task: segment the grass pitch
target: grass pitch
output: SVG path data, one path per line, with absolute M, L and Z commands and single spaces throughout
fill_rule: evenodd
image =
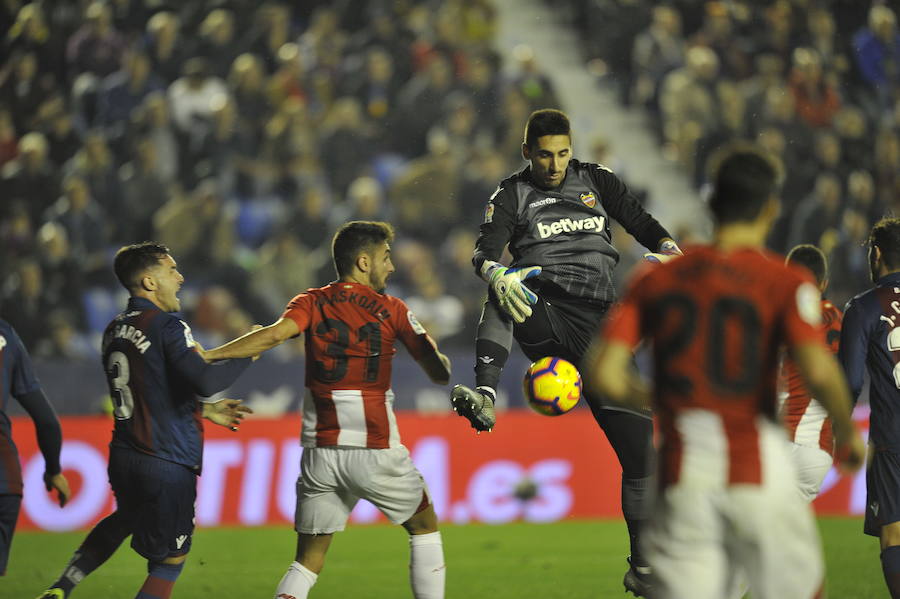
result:
M 447 567 L 447 598 L 497 599 L 528 598 L 600 599 L 624 597 L 621 581 L 626 567 L 624 558 L 627 553 L 625 525 L 619 521 L 570 521 L 551 524 L 530 524 L 442 526 Z M 174 598 L 271 599 L 275 586 L 293 557 L 295 534 L 286 528 L 198 529 L 187 565 L 174 590 Z M 407 579 L 407 535 L 399 526 L 353 526 L 335 536 L 325 568 L 310 597 L 317 598 L 389 599 L 411 597 Z M 855 518 L 821 518 L 819 522 L 826 549 L 829 596 L 833 599 L 879 599 L 888 597 L 881 573 L 876 539 L 862 535 L 862 520 Z M 0 598 L 32 599 L 56 578 L 85 533 L 18 533 L 14 540 L 8 575 L 0 581 Z M 72 594 L 77 599 L 133 598 L 146 575 L 145 562 L 124 544 L 108 563 L 90 575 Z

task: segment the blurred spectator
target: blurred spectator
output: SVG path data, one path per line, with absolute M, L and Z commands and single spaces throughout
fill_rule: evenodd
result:
M 153 238 L 153 216 L 167 200 L 169 186 L 159 166 L 157 147 L 150 137 L 142 137 L 136 141 L 134 149 L 134 158 L 119 169 L 119 173 L 123 210 L 127 217 L 117 222 L 113 232 L 113 240 L 123 245 L 140 240 L 147 240 Z
M 227 75 L 237 54 L 238 48 L 235 37 L 235 27 L 233 14 L 228 10 L 220 8 L 210 12 L 199 26 L 199 38 L 196 45 L 195 54 L 206 59 L 212 75 L 223 79 Z
M 872 161 L 872 145 L 869 133 L 869 129 L 864 112 L 856 106 L 850 105 L 844 105 L 835 115 L 833 122 L 834 132 L 839 136 L 843 158 L 851 168 L 870 168 Z
M 18 157 L 6 164 L 0 172 L 0 189 L 5 202 L 9 200 L 23 200 L 32 222 L 38 223 L 44 212 L 59 196 L 59 179 L 55 168 L 48 158 L 48 150 L 46 138 L 41 133 L 31 132 L 22 136 L 19 142 Z
M 36 347 L 50 337 L 45 317 L 52 307 L 44 291 L 43 273 L 38 262 L 33 259 L 25 259 L 18 263 L 13 275 L 5 281 L 1 302 L 3 316 L 16 330 L 24 343 L 29 347 Z
M 23 5 L 19 9 L 15 21 L 8 31 L 5 42 L 4 55 L 8 57 L 10 53 L 17 53 L 22 52 L 33 53 L 38 63 L 38 69 L 41 73 L 50 75 L 58 81 L 63 81 L 66 75 L 63 57 L 63 52 L 57 37 L 52 34 L 48 25 L 42 3 L 34 2 Z
M 695 46 L 688 50 L 685 66 L 670 73 L 664 80 L 660 98 L 660 105 L 662 113 L 663 137 L 680 163 L 689 168 L 693 166 L 695 146 L 699 139 L 713 130 L 717 123 L 717 100 L 714 85 L 719 70 L 719 60 L 712 50 L 703 46 Z
M 657 100 L 659 85 L 666 75 L 683 64 L 685 55 L 685 42 L 682 35 L 680 15 L 672 6 L 662 5 L 653 8 L 653 20 L 649 27 L 635 38 L 632 60 L 633 64 L 634 82 L 631 97 L 633 101 L 650 109 L 654 112 L 658 111 Z
M 38 72 L 38 61 L 34 52 L 16 52 L 0 70 L 0 96 L 2 103 L 9 107 L 17 131 L 27 131 L 33 127 L 33 117 L 42 100 L 53 92 L 55 84 L 52 78 Z
M 394 71 L 394 62 L 389 52 L 379 46 L 367 50 L 361 74 L 352 73 L 347 79 L 344 88 L 346 93 L 354 97 L 359 101 L 368 120 L 373 123 L 380 137 L 390 135 L 389 126 L 394 110 L 393 103 L 399 88 L 399 83 Z M 391 146 L 387 139 L 376 139 L 377 149 L 384 150 Z
M 823 76 L 821 60 L 815 50 L 801 47 L 796 49 L 793 54 L 793 65 L 790 82 L 791 90 L 795 100 L 797 113 L 802 120 L 812 127 L 825 127 L 830 125 L 834 115 L 840 107 L 840 100 L 835 84 Z
M 162 78 L 165 83 L 172 83 L 182 72 L 182 63 L 184 58 L 182 52 L 182 42 L 180 32 L 180 22 L 177 16 L 170 12 L 162 11 L 152 16 L 148 21 L 146 26 L 148 52 L 152 65 L 153 72 Z
M 324 188 L 317 186 L 310 186 L 295 194 L 294 205 L 289 207 L 286 229 L 296 236 L 303 245 L 311 250 L 316 251 L 323 250 L 330 253 L 330 242 L 334 232 L 333 223 L 329 222 L 330 209 L 328 194 Z
M 366 176 L 356 178 L 349 186 L 345 203 L 333 211 L 331 228 L 336 230 L 343 222 L 354 220 L 381 221 L 392 221 L 391 207 L 386 202 L 382 188 L 376 179 Z
M 44 291 L 46 299 L 55 305 L 64 304 L 73 304 L 78 308 L 84 285 L 80 257 L 74 254 L 71 250 L 66 229 L 59 222 L 47 221 L 37 230 L 35 253 L 44 274 Z M 72 309 L 73 323 L 81 329 L 85 325 L 83 313 L 80 309 Z
M 830 248 L 822 248 L 829 255 L 830 285 L 829 297 L 838 305 L 843 305 L 850 299 L 871 285 L 869 266 L 865 247 L 871 222 L 864 213 L 854 207 L 848 207 L 843 213 L 839 229 L 833 231 L 833 242 L 829 241 Z
M 847 182 L 847 206 L 859 211 L 864 217 L 867 223 L 876 222 L 886 215 L 885 207 L 876 197 L 874 179 L 869 171 L 860 169 L 850 173 Z
M 510 85 L 516 88 L 527 98 L 532 110 L 544 108 L 558 108 L 560 104 L 552 83 L 539 67 L 532 48 L 527 45 L 522 44 L 513 49 L 513 55 L 516 65 L 516 70 Z
M 411 162 L 407 170 L 394 181 L 389 194 L 396 221 L 405 233 L 420 240 L 440 239 L 447 228 L 459 222 L 459 204 L 456 193 L 459 183 L 459 166 L 454 161 L 447 135 L 438 129 L 429 134 L 428 145 L 428 154 Z
M 45 213 L 44 220 L 58 223 L 65 231 L 70 254 L 78 263 L 84 276 L 89 279 L 95 279 L 98 274 L 105 273 L 108 268 L 106 252 L 108 225 L 99 206 L 92 197 L 87 180 L 78 174 L 70 174 L 63 182 L 63 196 Z
M 478 129 L 488 131 L 495 124 L 499 108 L 498 106 L 500 99 L 498 75 L 496 64 L 496 57 L 489 52 L 472 56 L 468 63 L 468 67 L 463 75 L 464 89 L 464 94 L 470 98 L 476 116 Z
M 175 181 L 179 175 L 181 151 L 179 145 L 179 141 L 171 124 L 169 108 L 165 96 L 162 92 L 155 92 L 148 95 L 140 107 L 132 113 L 132 128 L 135 135 L 148 138 L 153 145 L 158 162 L 157 166 L 160 177 L 167 183 Z
M 57 96 L 55 100 L 45 102 L 44 107 L 58 100 L 59 108 L 46 117 L 43 128 L 49 145 L 49 157 L 56 168 L 62 168 L 78 151 L 82 145 L 82 138 L 75 125 L 72 115 L 63 102 L 62 98 Z
M 95 360 L 99 358 L 99 353 L 92 343 L 76 328 L 77 321 L 73 319 L 71 312 L 62 308 L 53 310 L 46 316 L 46 326 L 48 333 L 47 337 L 37 344 L 34 353 L 36 357 L 62 358 L 68 361 L 73 360 Z
M 462 163 L 460 188 L 457 201 L 459 205 L 460 218 L 459 222 L 465 230 L 477 231 L 484 220 L 485 210 L 489 201 L 497 187 L 497 182 L 502 180 L 510 174 L 508 159 L 495 148 L 488 147 L 470 153 L 469 157 Z M 469 250 L 471 262 L 471 253 L 474 246 L 474 242 Z
M 395 121 L 395 139 L 402 140 L 407 155 L 413 157 L 422 155 L 427 149 L 427 133 L 432 124 L 441 118 L 443 111 L 443 101 L 456 87 L 450 62 L 444 55 L 434 54 L 421 72 L 417 74 L 400 90 L 398 98 L 398 109 Z
M 98 94 L 96 124 L 106 129 L 107 134 L 117 138 L 124 136 L 124 128 L 134 109 L 138 107 L 149 93 L 164 89 L 165 83 L 152 72 L 149 57 L 140 49 L 132 47 L 124 55 L 122 61 L 122 69 L 106 77 L 101 83 Z
M 82 149 L 78 151 L 65 168 L 65 172 L 76 174 L 86 182 L 89 188 L 91 197 L 95 200 L 100 210 L 105 211 L 114 222 L 120 222 L 128 217 L 121 198 L 117 166 L 114 160 L 106 138 L 101 130 L 92 130 L 86 135 Z
M 372 157 L 372 148 L 375 141 L 374 131 L 365 119 L 359 101 L 351 97 L 345 97 L 336 102 L 324 120 L 321 132 L 321 143 L 324 155 L 329 157 L 329 176 L 332 188 L 336 194 L 341 196 L 345 194 L 351 181 L 366 170 Z
M 212 113 L 213 107 L 212 101 L 216 96 L 227 95 L 227 88 L 222 80 L 209 74 L 206 59 L 195 57 L 185 61 L 182 76 L 171 84 L 168 91 L 168 96 L 172 114 L 172 119 L 177 128 L 184 134 L 192 134 L 194 129 L 202 129 Z
M 67 49 L 67 59 L 71 79 L 84 73 L 102 78 L 116 71 L 119 67 L 121 57 L 125 47 L 122 37 L 113 27 L 112 16 L 109 6 L 103 2 L 95 1 L 88 6 L 85 13 L 85 22 L 69 39 Z
M 875 141 L 873 173 L 878 191 L 879 200 L 890 210 L 895 214 L 900 214 L 900 137 L 896 131 L 885 128 L 878 132 Z
M 869 11 L 868 27 L 858 32 L 853 39 L 856 61 L 863 78 L 875 91 L 880 109 L 888 108 L 900 95 L 900 33 L 897 29 L 896 16 L 889 6 L 874 4 Z
M 249 131 L 253 134 L 264 125 L 267 115 L 270 111 L 270 103 L 266 90 L 268 86 L 263 64 L 258 56 L 248 53 L 244 53 L 235 58 L 230 70 L 227 81 L 230 93 L 236 103 L 237 117 Z
M 18 139 L 11 115 L 8 109 L 0 107 L 0 170 L 7 163 L 18 155 Z
M 798 204 L 793 216 L 791 231 L 788 247 L 793 247 L 800 244 L 807 243 L 819 246 L 822 242 L 822 236 L 828 229 L 836 229 L 840 226 L 841 210 L 841 183 L 836 175 L 826 172 L 820 174 L 816 177 L 814 190 Z
M 279 51 L 291 38 L 291 23 L 290 12 L 286 6 L 277 2 L 264 2 L 255 13 L 253 24 L 242 41 L 241 46 L 248 51 L 262 58 L 268 72 L 274 71 L 278 63 L 277 56 Z
M 253 269 L 252 286 L 256 295 L 265 300 L 268 312 L 273 316 L 279 315 L 290 298 L 308 288 L 322 286 L 328 282 L 319 278 L 320 271 L 324 268 L 330 268 L 330 254 L 326 246 L 312 247 L 305 244 L 305 240 L 287 227 L 278 230 L 258 251 L 258 261 Z
M 306 70 L 303 56 L 298 45 L 294 43 L 286 43 L 281 46 L 276 54 L 278 67 L 269 80 L 269 87 L 270 101 L 276 108 L 281 106 L 286 99 L 290 98 L 304 101 L 308 99 L 305 83 Z
M 435 270 L 423 270 L 418 271 L 418 275 L 415 279 L 415 288 L 412 293 L 407 295 L 406 301 L 410 309 L 416 316 L 432 337 L 439 342 L 454 335 L 463 329 L 465 314 L 463 302 L 457 296 L 447 293 L 442 278 L 435 275 Z

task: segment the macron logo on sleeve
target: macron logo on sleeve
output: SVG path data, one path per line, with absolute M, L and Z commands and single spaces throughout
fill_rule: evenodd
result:
M 594 216 L 578 220 L 574 220 L 570 218 L 565 218 L 554 221 L 548 224 L 541 222 L 537 223 L 538 234 L 541 239 L 560 234 L 585 231 L 588 232 L 602 232 L 605 224 L 605 217 Z

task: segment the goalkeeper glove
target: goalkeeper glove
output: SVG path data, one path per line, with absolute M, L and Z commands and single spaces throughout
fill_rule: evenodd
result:
M 649 262 L 658 263 L 664 263 L 674 258 L 674 257 L 684 255 L 674 240 L 666 239 L 661 242 L 657 253 L 644 253 L 643 258 Z
M 508 268 L 496 262 L 486 261 L 482 268 L 482 277 L 489 282 L 498 300 L 501 309 L 514 319 L 515 323 L 521 323 L 532 314 L 531 304 L 537 303 L 538 296 L 520 282 L 537 275 L 542 271 L 540 266 Z
M 455 385 L 452 391 L 450 399 L 454 410 L 460 416 L 467 418 L 476 431 L 491 431 L 495 424 L 496 418 L 494 404 L 495 394 L 492 388 L 480 386 L 473 390 L 463 385 Z

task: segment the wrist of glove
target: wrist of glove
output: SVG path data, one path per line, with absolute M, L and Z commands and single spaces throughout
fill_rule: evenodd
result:
M 487 261 L 482 268 L 482 277 L 489 283 L 497 298 L 501 309 L 518 323 L 524 322 L 532 313 L 531 305 L 537 302 L 538 296 L 521 282 L 539 274 L 542 270 L 540 266 L 509 268 L 495 262 Z
M 664 263 L 674 258 L 683 254 L 675 241 L 670 239 L 665 239 L 660 244 L 657 252 L 653 253 L 646 253 L 642 256 L 646 261 L 654 263 Z

